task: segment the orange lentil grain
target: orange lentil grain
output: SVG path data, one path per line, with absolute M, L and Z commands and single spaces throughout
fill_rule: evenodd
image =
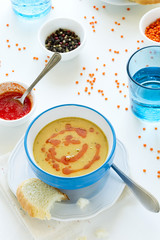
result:
M 122 93 L 122 90 L 119 90 L 119 93 Z
M 83 74 L 84 73 L 80 73 L 81 77 Z
M 8 49 L 9 48 L 12 46 L 8 45 Z
M 100 8 L 96 8 L 97 12 L 99 9 Z
M 78 84 L 80 82 L 77 81 L 74 83 Z
M 157 158 L 158 161 L 160 158 L 159 156 L 155 157 Z
M 112 62 L 113 61 L 116 59 L 112 58 Z
M 95 24 L 97 24 L 97 21 L 95 21 Z
M 143 128 L 143 131 L 147 130 L 145 129 L 147 128 Z
M 54 9 L 54 6 L 50 7 L 53 9 Z
M 112 31 L 114 31 L 113 27 L 111 30 Z
M 78 95 L 80 95 L 80 92 L 78 92 Z
M 95 32 L 95 29 L 93 29 L 93 32 Z
M 106 98 L 105 96 L 105 100 L 108 100 L 107 96 Z
M 86 68 L 84 67 L 81 69 L 86 70 Z
M 128 52 L 128 49 L 125 49 L 125 52 Z
M 117 74 L 119 73 L 115 73 L 115 76 L 119 75 Z
M 144 174 L 146 171 L 146 169 L 143 169 Z
M 102 75 L 105 75 L 105 72 L 102 72 Z
M 93 26 L 92 24 L 92 28 L 95 28 L 94 24 Z
M 18 48 L 19 51 L 21 51 L 21 48 Z
M 127 11 L 130 11 L 130 8 L 127 8 Z
M 92 16 L 92 20 L 93 19 L 96 17 Z
M 124 98 L 126 98 L 126 95 L 124 95 Z
M 49 60 L 45 60 L 46 64 L 48 61 Z
M 9 24 L 6 24 L 7 27 L 9 27 Z
M 157 150 L 157 153 L 160 153 L 160 150 Z
M 155 131 L 156 130 L 159 128 L 155 127 Z
M 84 16 L 84 20 L 85 19 L 88 17 Z
M 160 174 L 160 171 L 157 171 L 158 174 Z
M 107 66 L 105 65 L 107 64 L 103 64 L 103 67 Z
M 122 20 L 125 20 L 125 17 L 122 17 Z
M 137 47 L 137 50 L 141 48 L 139 47 Z
M 14 72 L 14 70 L 11 71 Z
M 104 96 L 104 93 L 100 94 L 103 96 Z
M 157 178 L 160 178 L 160 175 L 157 175 Z
M 97 57 L 97 60 L 99 60 L 99 57 Z
M 140 139 L 141 137 L 139 134 L 138 138 Z
M 103 4 L 102 8 L 106 8 L 105 4 L 104 6 Z
M 6 40 L 6 42 L 9 42 L 9 40 Z
M 120 107 L 120 105 L 117 105 L 118 110 Z
M 26 50 L 26 47 L 23 47 L 23 50 Z
M 7 76 L 8 76 L 8 73 L 4 74 Z
M 120 24 L 121 23 L 117 23 L 118 27 Z
M 95 4 L 93 7 L 94 8 L 96 8 Z
M 125 110 L 128 111 L 128 108 L 126 106 Z
M 150 148 L 150 151 L 153 151 L 153 148 Z
M 138 43 L 141 41 L 137 40 L 137 44 Z
M 125 36 L 122 35 L 119 37 L 123 38 Z
M 110 53 L 112 50 L 113 49 L 109 49 Z
M 18 43 L 14 44 L 17 46 L 18 46 Z
M 144 144 L 142 145 L 145 147 L 148 145 Z
M 88 92 L 88 95 L 92 94 L 90 93 L 92 92 Z

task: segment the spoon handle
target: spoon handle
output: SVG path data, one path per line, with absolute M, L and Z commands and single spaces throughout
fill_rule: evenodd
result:
M 160 211 L 160 207 L 158 202 L 156 198 L 151 194 L 135 182 L 124 173 L 114 164 L 111 165 L 111 166 L 113 169 L 121 178 L 132 191 L 136 196 L 142 204 L 143 205 L 149 210 L 156 213 Z
M 50 59 L 48 63 L 42 71 L 35 80 L 29 87 L 25 92 L 23 95 L 23 97 L 21 99 L 22 103 L 26 97 L 37 83 L 44 77 L 44 74 L 45 76 L 47 72 L 48 73 L 61 59 L 61 55 L 58 53 L 54 53 L 52 57 Z

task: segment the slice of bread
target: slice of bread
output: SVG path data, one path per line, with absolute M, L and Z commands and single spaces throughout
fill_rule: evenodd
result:
M 153 4 L 160 3 L 160 0 L 131 0 L 129 1 L 135 2 L 139 4 L 145 5 L 149 4 Z
M 31 178 L 26 180 L 19 185 L 16 193 L 17 197 L 18 200 L 23 209 L 32 217 L 38 218 L 43 220 L 44 219 L 51 219 L 51 216 L 50 211 L 53 206 L 55 202 L 60 202 L 60 201 L 69 199 L 67 195 L 63 193 L 59 190 L 58 189 L 48 185 L 40 180 L 40 179 L 35 178 Z

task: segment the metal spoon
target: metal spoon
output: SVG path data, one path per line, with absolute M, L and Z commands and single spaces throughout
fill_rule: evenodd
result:
M 160 206 L 156 198 L 151 194 L 135 182 L 131 179 L 124 173 L 114 164 L 111 165 L 111 166 L 113 169 L 120 177 L 126 184 L 131 190 L 134 194 L 139 200 L 145 208 L 146 208 L 150 211 L 158 213 L 160 210 Z
M 26 97 L 30 92 L 35 85 L 43 78 L 46 74 L 47 73 L 61 60 L 61 55 L 58 53 L 54 53 L 52 57 L 50 59 L 48 63 L 42 71 L 35 80 L 28 88 L 20 98 L 16 98 L 16 100 L 20 102 L 23 106 L 24 101 Z

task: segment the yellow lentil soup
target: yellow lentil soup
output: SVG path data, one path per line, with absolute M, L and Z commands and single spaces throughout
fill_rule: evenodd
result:
M 36 163 L 45 171 L 49 173 L 57 176 L 66 177 L 72 177 L 84 175 L 89 173 L 95 170 L 101 166 L 106 160 L 108 153 L 108 142 L 106 137 L 102 130 L 96 125 L 92 122 L 85 119 L 72 117 L 62 118 L 54 121 L 45 126 L 38 134 L 35 139 L 33 146 L 33 152 Z

